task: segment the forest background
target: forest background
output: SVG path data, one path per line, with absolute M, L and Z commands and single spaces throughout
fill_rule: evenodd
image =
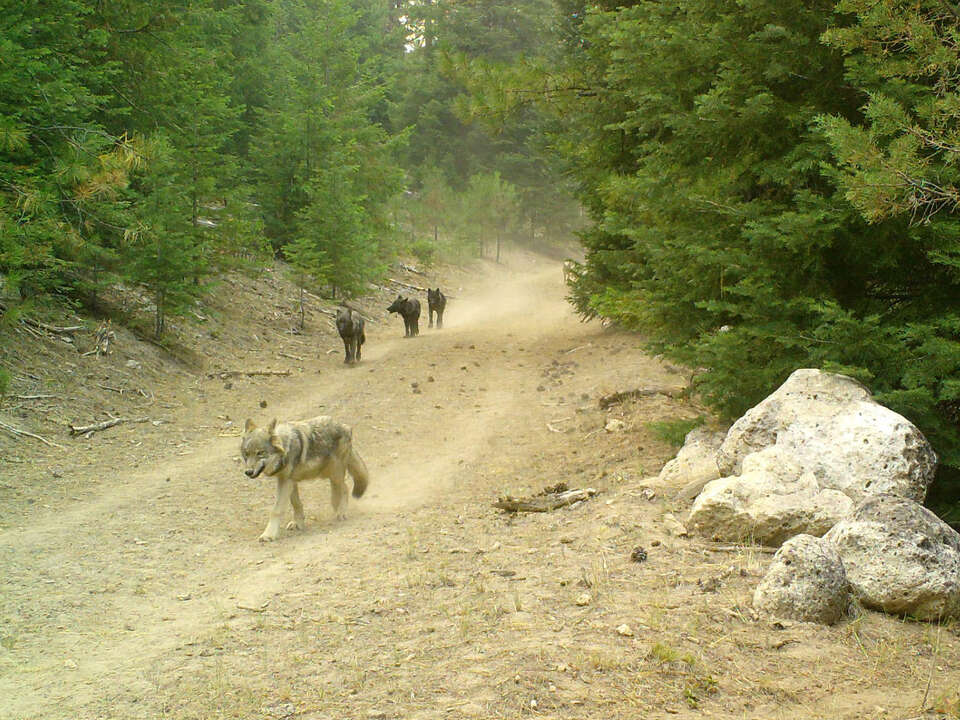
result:
M 497 254 L 508 241 L 557 254 L 576 236 L 584 251 L 571 276 L 571 300 L 583 318 L 605 318 L 637 331 L 652 349 L 695 369 L 695 389 L 722 416 L 732 418 L 760 400 L 798 367 L 821 367 L 859 378 L 887 405 L 915 422 L 933 443 L 942 462 L 932 501 L 945 513 L 957 512 L 960 483 L 960 10 L 947 0 L 714 0 L 610 3 L 551 0 L 0 0 L 0 332 L 53 301 L 117 320 L 162 343 L 168 318 L 188 310 L 228 269 L 256 271 L 280 256 L 294 268 L 304 288 L 338 298 L 360 294 L 399 256 L 414 256 L 423 264 Z M 151 297 L 152 317 L 119 317 L 107 298 L 117 286 L 137 288 Z M 0 366 L 0 394 L 10 374 Z

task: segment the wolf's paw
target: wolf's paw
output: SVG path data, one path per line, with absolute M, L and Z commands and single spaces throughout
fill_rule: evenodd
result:
M 345 512 L 340 512 L 336 513 L 336 520 L 339 521 L 343 521 L 347 519 L 347 516 Z
M 259 536 L 259 542 L 270 542 L 276 540 L 279 534 L 270 534 L 266 531 Z
M 305 523 L 302 521 L 292 521 L 287 524 L 286 529 L 289 530 L 305 530 Z

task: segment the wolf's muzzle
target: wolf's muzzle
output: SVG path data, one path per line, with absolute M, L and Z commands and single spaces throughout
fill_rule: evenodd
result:
M 244 471 L 246 475 L 251 478 L 255 478 L 259 476 L 265 467 L 265 462 L 261 461 L 255 469 L 248 469 Z

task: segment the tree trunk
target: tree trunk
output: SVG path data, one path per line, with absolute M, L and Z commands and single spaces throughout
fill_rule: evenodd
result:
M 299 289 L 299 330 L 303 331 L 304 325 L 304 290 L 302 286 Z

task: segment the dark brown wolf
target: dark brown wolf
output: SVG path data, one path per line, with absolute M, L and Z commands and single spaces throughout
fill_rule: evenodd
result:
M 427 293 L 428 297 L 429 328 L 434 326 L 434 313 L 436 313 L 436 327 L 440 330 L 443 326 L 443 315 L 446 303 L 446 297 L 439 288 L 434 289 L 428 289 Z
M 337 519 L 345 519 L 348 499 L 345 475 L 348 470 L 353 479 L 353 495 L 357 498 L 362 496 L 369 482 L 369 474 L 363 461 L 352 447 L 352 431 L 350 427 L 327 416 L 321 416 L 300 422 L 277 423 L 275 418 L 265 427 L 257 427 L 251 420 L 247 419 L 241 447 L 246 476 L 255 478 L 262 474 L 276 478 L 277 486 L 276 501 L 267 525 L 259 539 L 263 541 L 274 541 L 279 535 L 281 521 L 289 503 L 293 508 L 294 520 L 287 525 L 287 529 L 303 529 L 305 525 L 303 508 L 299 495 L 297 484 L 302 481 L 325 477 L 331 481 L 331 502 Z
M 345 364 L 359 363 L 361 357 L 361 348 L 365 340 L 365 325 L 363 317 L 356 311 L 345 307 L 341 307 L 337 309 L 336 324 L 339 334 L 343 341 L 345 349 Z
M 419 327 L 418 325 L 421 309 L 420 301 L 415 298 L 411 298 L 398 295 L 395 301 L 387 308 L 388 312 L 401 314 L 404 321 L 405 327 L 405 337 L 411 337 L 419 335 Z

